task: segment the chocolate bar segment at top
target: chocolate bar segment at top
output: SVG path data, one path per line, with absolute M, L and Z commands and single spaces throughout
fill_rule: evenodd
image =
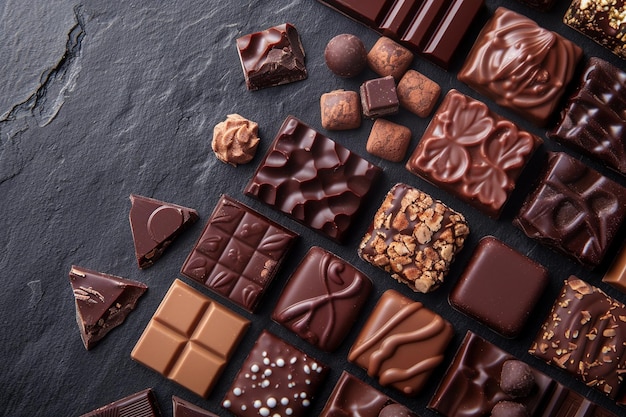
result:
M 340 243 L 346 239 L 348 231 L 381 169 L 316 131 L 293 116 L 289 116 L 284 122 L 260 166 L 244 190 L 246 195 L 252 196 L 292 217 L 292 218 Z
M 395 40 L 440 66 L 444 68 L 448 67 L 459 44 L 480 9 L 484 4 L 483 0 L 373 0 L 369 1 L 357 0 L 318 0 L 324 4 L 371 28 L 379 33 Z

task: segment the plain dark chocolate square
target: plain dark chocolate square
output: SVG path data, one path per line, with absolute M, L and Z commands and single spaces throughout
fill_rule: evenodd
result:
M 360 88 L 361 104 L 362 110 L 365 117 L 374 118 L 396 114 L 399 110 L 399 100 L 397 94 L 395 81 L 392 75 L 384 77 L 369 80 L 362 84 Z
M 449 297 L 450 304 L 460 311 L 474 318 L 504 336 L 510 338 L 516 337 L 520 333 L 548 282 L 548 271 L 542 266 L 492 236 L 488 236 L 481 239 L 470 261 Z

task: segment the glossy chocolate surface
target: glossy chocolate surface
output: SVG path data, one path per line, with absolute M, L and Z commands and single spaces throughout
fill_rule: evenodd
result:
M 172 401 L 173 417 L 217 417 L 217 415 L 201 408 L 195 405 L 176 396 L 172 396 Z
M 515 187 L 516 180 L 536 149 L 543 142 L 537 136 L 519 128 L 516 124 L 507 120 L 490 110 L 487 105 L 455 90 L 451 90 L 444 99 L 406 165 L 408 170 L 451 193 L 460 199 L 476 207 L 492 217 L 497 219 Z
M 382 386 L 391 386 L 408 396 L 416 396 L 426 383 L 431 373 L 444 360 L 444 352 L 454 333 L 452 325 L 437 314 L 394 290 L 386 290 L 381 297 L 353 345 L 347 359 L 365 369 L 370 377 L 376 377 Z
M 608 62 L 596 57 L 590 58 L 581 78 L 580 84 L 577 90 L 569 99 L 567 106 L 561 113 L 561 119 L 557 126 L 549 133 L 549 137 L 570 146 L 579 151 L 597 159 L 626 176 L 626 73 Z
M 303 416 L 310 407 L 329 370 L 327 367 L 292 345 L 265 330 L 263 330 L 234 380 L 222 403 L 223 407 L 233 414 L 239 417 L 274 416 Z
M 623 402 L 624 392 L 624 375 L 626 371 L 626 305 L 609 296 L 601 290 L 572 275 L 565 283 L 562 290 L 546 320 L 537 335 L 530 349 L 530 353 L 572 374 L 584 382 L 587 386 L 594 387 L 613 399 Z
M 626 188 L 588 167 L 582 162 L 564 153 L 550 153 L 548 165 L 541 181 L 535 191 L 525 202 L 514 222 L 526 235 L 570 256 L 582 264 L 593 267 L 601 263 L 618 230 L 626 215 Z
M 565 88 L 572 78 L 578 62 L 582 56 L 582 49 L 569 40 L 556 33 L 540 27 L 531 19 L 503 7 L 498 7 L 490 20 L 483 28 L 464 65 L 458 75 L 458 79 L 502 106 L 517 112 L 527 119 L 539 126 L 545 125 L 558 105 Z
M 324 4 L 371 28 L 383 35 L 391 38 L 436 64 L 444 68 L 448 67 L 458 46 L 478 12 L 483 6 L 483 0 L 445 0 L 423 1 L 412 0 L 407 1 L 371 0 L 319 0 Z
M 256 90 L 276 86 L 306 79 L 308 75 L 305 63 L 305 53 L 298 32 L 293 25 L 288 23 L 276 26 L 266 30 L 246 35 L 237 39 L 237 47 L 248 90 Z
M 308 342 L 325 351 L 334 351 L 348 334 L 358 317 L 372 289 L 372 283 L 370 279 L 354 267 L 342 259 L 320 247 L 312 247 L 288 281 L 272 314 L 272 319 L 286 327 Z
M 131 205 L 129 217 L 135 248 L 135 253 L 139 267 L 144 269 L 154 264 L 174 240 L 184 231 L 197 221 L 199 217 L 196 210 L 170 203 L 163 202 L 158 200 L 133 194 L 130 195 Z
M 504 363 L 515 358 L 510 354 L 472 332 L 468 331 L 444 377 L 429 403 L 428 407 L 445 417 L 489 417 L 492 410 L 500 401 L 513 401 L 524 405 L 532 417 L 616 417 L 616 415 L 602 408 L 544 374 L 531 367 L 536 386 L 528 396 L 514 398 L 502 391 L 500 384 L 501 369 Z
M 618 255 L 614 260 L 602 279 L 602 281 L 611 285 L 619 290 L 624 293 L 626 293 L 626 242 L 622 246 Z
M 367 81 L 361 85 L 360 89 L 361 105 L 364 117 L 375 118 L 395 114 L 399 111 L 399 102 L 397 94 L 395 82 L 393 76 L 385 76 L 385 77 L 373 79 Z
M 85 414 L 79 417 L 161 417 L 161 412 L 156 397 L 152 389 L 146 389 L 118 400 Z
M 245 194 L 254 197 L 313 229 L 340 243 L 346 239 L 350 226 L 362 205 L 364 198 L 370 190 L 381 169 L 308 126 L 293 116 L 289 116 L 283 123 L 265 157 L 245 189 Z
M 449 297 L 450 305 L 474 318 L 506 337 L 516 337 L 521 331 L 548 282 L 548 270 L 492 236 L 488 236 L 481 239 L 471 259 Z
M 69 278 L 73 291 L 76 310 L 76 320 L 79 326 L 82 340 L 86 349 L 91 349 L 114 328 L 121 325 L 135 307 L 138 300 L 148 288 L 145 284 L 138 282 L 72 265 L 69 274 Z
M 223 195 L 217 204 L 202 233 L 182 267 L 181 273 L 203 284 L 215 292 L 229 299 L 252 313 L 270 284 L 288 251 L 296 239 L 297 234 L 272 221 L 254 210 L 228 196 Z

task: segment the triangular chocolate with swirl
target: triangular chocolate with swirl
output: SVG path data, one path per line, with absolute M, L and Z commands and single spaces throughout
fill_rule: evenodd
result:
M 130 210 L 129 217 L 135 248 L 136 257 L 139 267 L 143 269 L 150 267 L 163 253 L 176 237 L 199 219 L 198 215 L 196 210 L 146 197 L 131 194 L 130 198 L 132 205 Z
M 70 282 L 72 286 L 75 299 L 76 318 L 86 350 L 92 349 L 109 331 L 123 323 L 126 318 L 135 307 L 138 300 L 148 288 L 145 284 L 115 276 L 102 273 L 76 266 L 72 266 L 69 275 Z

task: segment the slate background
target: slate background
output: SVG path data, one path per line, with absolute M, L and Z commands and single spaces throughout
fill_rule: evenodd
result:
M 279 1 L 89 1 L 7 0 L 0 3 L 0 272 L 0 416 L 76 416 L 145 388 L 153 386 L 165 416 L 171 416 L 170 395 L 177 395 L 223 416 L 230 415 L 220 408 L 221 399 L 260 331 L 266 327 L 332 367 L 328 382 L 314 403 L 311 415 L 318 414 L 344 368 L 426 417 L 437 415 L 425 407 L 468 328 L 615 412 L 625 412 L 602 395 L 525 353 L 567 275 L 576 274 L 624 302 L 626 297 L 599 281 L 618 248 L 615 244 L 605 263 L 591 272 L 525 237 L 511 222 L 538 173 L 546 149 L 572 152 L 548 139 L 524 172 L 500 220 L 494 221 L 406 171 L 403 164 L 381 160 L 366 153 L 365 144 L 372 122 L 365 120 L 359 130 L 329 133 L 330 137 L 385 169 L 347 245 L 337 245 L 241 193 L 285 117 L 291 113 L 322 132 L 319 113 L 319 95 L 337 88 L 356 90 L 363 81 L 376 75 L 369 70 L 354 80 L 336 78 L 324 65 L 323 52 L 328 39 L 340 33 L 356 33 L 370 49 L 379 35 L 313 0 Z M 131 350 L 179 270 L 221 193 L 229 194 L 302 235 L 254 316 L 223 299 L 215 297 L 254 322 L 209 399 L 203 399 L 129 359 Z M 386 191 L 397 181 L 417 186 L 467 215 L 473 233 L 442 288 L 430 295 L 415 294 L 357 257 L 356 246 Z M 378 386 L 365 372 L 345 360 L 352 341 L 381 293 L 392 287 L 435 310 L 453 323 L 457 332 L 444 361 L 421 394 L 411 399 Z M 311 245 L 320 245 L 342 256 L 371 277 L 376 286 L 363 315 L 340 349 L 333 354 L 321 353 L 268 319 L 283 285 Z M 521 337 L 506 340 L 450 308 L 446 298 L 481 236 L 492 234 L 549 268 L 552 280 Z M 146 283 L 150 287 L 126 322 L 91 351 L 84 350 L 75 321 L 73 298 L 67 275 L 72 263 Z M 247 92 L 235 47 L 236 37 L 289 21 L 298 28 L 307 56 L 308 80 L 255 92 Z M 142 272 L 136 265 L 128 216 L 130 192 L 196 208 L 202 219 L 179 239 L 156 265 Z M 456 80 L 455 75 L 482 25 L 500 3 L 524 14 L 583 46 L 586 58 L 597 55 L 623 68 L 625 63 L 560 22 L 569 1 L 561 0 L 551 13 L 540 13 L 514 1 L 486 1 L 486 7 L 473 25 L 448 73 L 418 57 L 411 66 L 440 83 L 444 93 L 452 87 L 487 102 L 495 111 L 544 138 L 545 132 L 485 99 Z M 232 112 L 259 122 L 261 143 L 254 162 L 236 168 L 220 163 L 209 149 L 213 126 Z M 389 119 L 407 125 L 413 130 L 412 150 L 429 122 L 404 111 Z M 581 159 L 625 185 L 625 179 L 586 158 Z M 210 296 L 209 291 L 183 277 L 185 281 Z

